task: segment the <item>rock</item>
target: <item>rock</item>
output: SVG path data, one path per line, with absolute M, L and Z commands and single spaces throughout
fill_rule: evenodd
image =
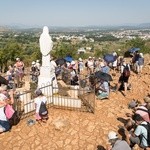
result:
M 60 118 L 55 119 L 52 123 L 54 126 L 56 130 L 61 130 L 69 124 L 69 122 L 65 119 L 58 117 Z

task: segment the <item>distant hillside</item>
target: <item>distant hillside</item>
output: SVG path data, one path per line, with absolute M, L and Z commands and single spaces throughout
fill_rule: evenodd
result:
M 2 26 L 0 26 L 0 32 L 7 31 L 11 30 L 10 29 L 10 28 Z
M 126 30 L 143 29 L 150 29 L 150 23 L 143 23 L 141 24 L 129 24 L 117 25 L 103 26 L 93 25 L 87 26 L 89 25 L 85 26 L 65 26 L 67 27 L 59 26 L 49 26 L 49 30 L 52 32 L 82 32 L 93 31 L 110 30 L 122 30 L 122 29 Z M 11 29 L 12 30 L 18 30 L 35 31 L 42 31 L 40 30 L 44 27 L 40 26 L 30 26 L 19 24 L 12 24 L 14 25 L 4 26 L 0 26 L 0 31 L 6 31 Z

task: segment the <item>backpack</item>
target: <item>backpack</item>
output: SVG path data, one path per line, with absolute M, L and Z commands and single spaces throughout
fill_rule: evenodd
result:
M 148 121 L 146 126 L 146 124 L 139 124 L 142 126 L 146 128 L 147 130 L 147 138 L 143 136 L 147 141 L 148 145 L 149 148 L 150 146 L 150 123 Z
M 85 67 L 88 67 L 88 62 L 86 60 L 85 65 Z
M 39 113 L 39 114 L 42 118 L 42 116 L 46 116 L 48 113 L 48 111 L 45 103 L 42 101 L 40 106 Z
M 126 66 L 122 65 L 124 66 L 123 73 L 124 78 L 125 77 L 129 77 L 130 75 L 130 71 L 128 65 L 128 63 Z
M 19 116 L 17 111 L 16 110 L 10 119 L 8 119 L 8 120 L 11 127 L 18 124 L 19 123 L 21 118 L 19 117 L 21 116 Z
M 7 118 L 10 125 L 10 127 L 11 127 L 18 124 L 20 121 L 20 116 L 19 116 L 17 111 L 16 111 L 12 108 L 10 109 L 9 107 L 10 111 L 8 111 L 8 107 L 5 106 L 4 108 L 4 112 L 6 116 L 6 118 Z M 9 105 L 8 104 L 8 106 L 9 106 Z
M 5 114 L 7 119 L 10 119 L 13 115 L 15 112 L 15 111 L 12 106 L 12 105 L 7 104 L 4 108 L 4 112 Z
M 78 81 L 78 76 L 76 74 L 73 78 L 73 81 L 76 82 Z
M 35 72 L 36 71 L 36 67 L 34 66 L 32 66 L 31 69 L 32 72 Z

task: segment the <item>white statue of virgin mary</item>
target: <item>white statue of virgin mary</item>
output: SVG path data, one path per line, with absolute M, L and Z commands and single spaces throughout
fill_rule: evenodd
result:
M 49 52 L 51 51 L 53 46 L 53 42 L 50 35 L 49 34 L 49 30 L 47 26 L 44 26 L 43 29 L 43 31 L 41 35 L 40 36 L 39 43 L 40 41 L 40 50 L 42 54 L 42 66 L 49 66 L 50 64 L 50 56 Z

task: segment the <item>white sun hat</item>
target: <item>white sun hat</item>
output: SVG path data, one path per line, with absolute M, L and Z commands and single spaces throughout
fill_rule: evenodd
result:
M 138 54 L 142 57 L 143 57 L 143 53 Z
M 35 61 L 34 62 L 33 60 L 32 65 L 35 65 Z
M 75 65 L 75 61 L 73 61 L 72 60 L 71 65 Z
M 108 138 L 109 140 L 116 139 L 118 138 L 117 133 L 113 131 L 110 131 L 108 134 Z

